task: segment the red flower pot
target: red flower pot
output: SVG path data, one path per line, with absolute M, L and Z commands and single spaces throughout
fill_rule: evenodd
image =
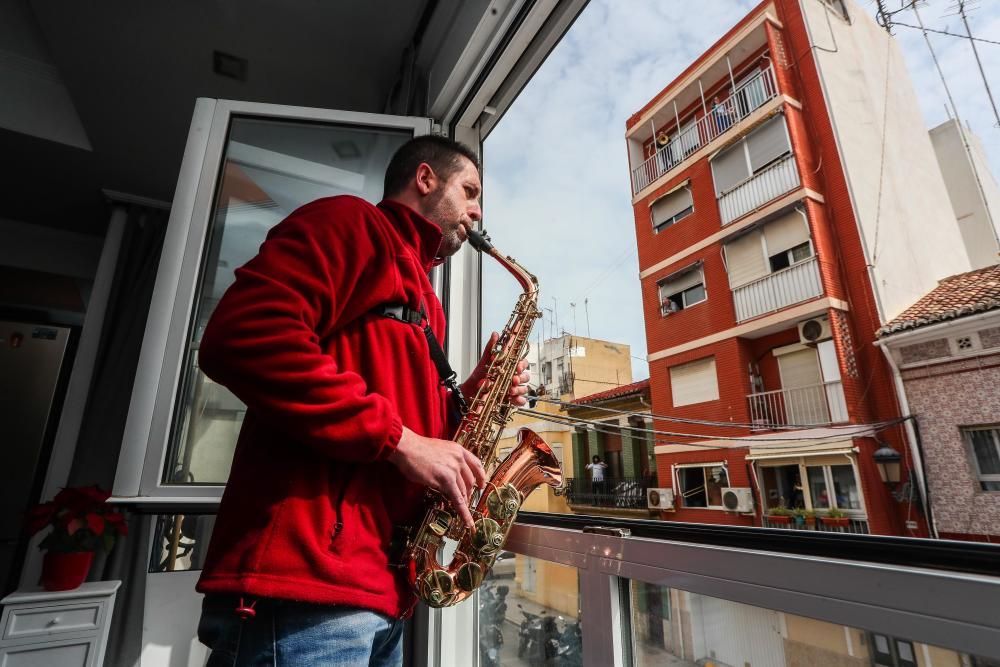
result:
M 845 527 L 849 525 L 850 518 L 846 517 L 823 517 L 822 520 L 823 524 L 836 527 Z
M 92 563 L 94 553 L 90 551 L 66 552 L 57 552 L 49 551 L 44 554 L 42 571 L 40 582 L 45 590 L 52 591 L 72 590 L 80 586 L 86 578 Z
M 791 521 L 792 517 L 788 516 L 780 515 L 768 515 L 766 520 L 770 523 L 777 524 L 781 524 L 788 525 Z

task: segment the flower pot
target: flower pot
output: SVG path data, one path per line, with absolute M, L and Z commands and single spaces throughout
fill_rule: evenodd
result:
M 767 519 L 769 523 L 786 525 L 791 522 L 792 517 L 788 516 L 778 515 L 768 515 Z
M 836 527 L 845 527 L 849 525 L 849 517 L 824 517 L 822 520 L 823 524 Z
M 80 586 L 86 578 L 93 560 L 94 552 L 90 551 L 64 552 L 47 551 L 44 556 L 40 583 L 48 591 L 72 590 Z
M 815 527 L 816 523 L 816 517 L 812 516 L 806 516 L 808 517 L 804 517 L 804 521 L 807 526 L 811 527 Z

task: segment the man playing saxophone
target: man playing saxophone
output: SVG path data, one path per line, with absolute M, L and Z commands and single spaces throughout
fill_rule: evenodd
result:
M 199 366 L 211 378 L 233 391 L 248 407 L 198 588 L 206 594 L 198 637 L 213 650 L 208 665 L 400 665 L 402 620 L 416 601 L 403 573 L 393 566 L 390 550 L 394 527 L 419 521 L 427 488 L 439 492 L 469 527 L 473 522 L 467 499 L 487 482 L 482 463 L 470 451 L 449 440 L 457 423 L 454 409 L 457 392 L 447 389 L 431 356 L 432 339 L 444 340 L 445 313 L 426 276 L 432 266 L 458 251 L 481 216 L 481 185 L 476 155 L 464 145 L 430 135 L 411 140 L 395 153 L 385 175 L 384 200 L 375 206 L 350 195 L 322 199 L 303 206 L 271 230 L 256 257 L 236 271 L 236 280 L 217 306 L 201 340 Z M 510 385 L 511 404 L 524 405 L 528 376 L 521 361 Z M 492 345 L 462 389 L 471 396 L 481 383 Z

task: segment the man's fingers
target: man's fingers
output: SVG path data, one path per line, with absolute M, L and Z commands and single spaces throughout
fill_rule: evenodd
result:
M 449 499 L 453 507 L 462 518 L 465 524 L 470 528 L 474 528 L 474 523 L 471 514 L 459 489 L 457 478 L 449 485 L 448 492 Z
M 463 449 L 466 459 L 466 463 L 473 473 L 476 483 L 479 488 L 483 488 L 487 482 L 486 474 L 481 462 L 477 457 L 467 450 Z

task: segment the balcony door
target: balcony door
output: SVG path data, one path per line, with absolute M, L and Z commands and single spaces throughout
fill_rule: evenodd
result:
M 823 383 L 823 378 L 816 349 L 808 347 L 778 355 L 778 363 L 782 389 L 786 422 L 790 425 L 807 425 L 828 423 L 830 419 Z

